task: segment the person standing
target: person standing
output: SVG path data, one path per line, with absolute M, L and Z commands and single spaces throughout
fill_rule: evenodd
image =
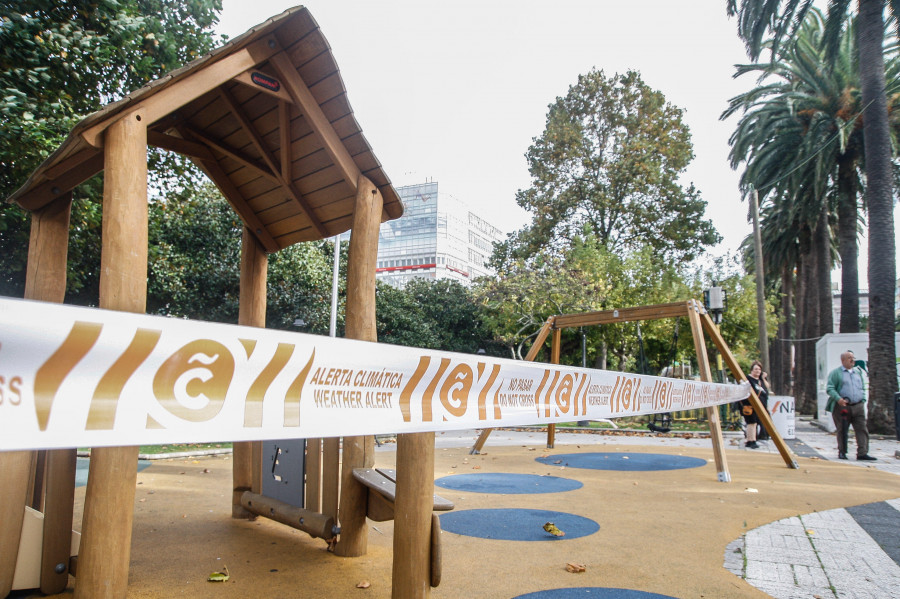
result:
M 831 371 L 828 377 L 826 389 L 828 400 L 825 411 L 831 412 L 837 431 L 839 459 L 847 459 L 848 432 L 851 424 L 854 430 L 857 446 L 857 460 L 874 461 L 878 459 L 868 455 L 869 439 L 866 420 L 865 389 L 861 368 L 856 366 L 854 353 L 849 350 L 841 354 L 841 366 Z
M 758 448 L 757 439 L 757 430 L 760 425 L 760 420 L 748 398 L 740 401 L 741 407 L 741 412 L 746 424 L 746 428 L 745 432 L 746 438 L 745 446 L 752 449 Z M 767 410 L 768 394 L 768 387 L 767 374 L 762 371 L 762 366 L 760 362 L 755 360 L 751 365 L 747 379 L 762 404 Z

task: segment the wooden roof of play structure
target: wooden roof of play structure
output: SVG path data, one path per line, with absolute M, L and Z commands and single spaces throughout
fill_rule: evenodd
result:
M 47 159 L 9 199 L 27 210 L 38 210 L 104 169 L 104 130 L 125 111 L 138 111 L 147 123 L 149 144 L 188 156 L 208 175 L 269 253 L 296 243 L 332 236 L 350 229 L 359 174 L 369 178 L 385 198 L 382 221 L 402 216 L 403 206 L 353 115 L 342 78 L 328 44 L 308 9 L 298 6 L 268 20 L 220 48 L 91 115 L 76 125 L 60 148 Z

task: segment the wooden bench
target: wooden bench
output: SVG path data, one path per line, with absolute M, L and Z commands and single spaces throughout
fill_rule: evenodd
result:
M 371 468 L 355 468 L 353 472 L 353 478 L 371 490 L 368 494 L 367 517 L 375 521 L 385 521 L 394 519 L 394 506 L 396 495 L 396 473 L 395 469 Z M 453 509 L 455 504 L 437 495 L 433 495 L 433 511 L 448 511 Z

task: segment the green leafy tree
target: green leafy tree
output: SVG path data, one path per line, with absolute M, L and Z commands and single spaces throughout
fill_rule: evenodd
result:
M 76 122 L 106 104 L 207 52 L 218 43 L 212 31 L 221 10 L 221 0 L 105 0 L 97 3 L 69 0 L 23 0 L 0 2 L 0 121 L 0 198 L 6 198 L 25 182 L 30 173 L 58 146 Z M 99 207 L 79 205 L 84 201 L 99 200 L 97 183 L 88 183 L 76 189 L 69 274 L 69 293 L 77 295 L 91 288 L 95 265 L 77 262 L 99 243 L 92 237 L 99 233 Z M 0 295 L 22 295 L 29 233 L 29 216 L 15 206 L 0 202 L 0 252 L 5 257 L 0 266 Z M 175 163 L 163 154 L 153 154 L 152 163 L 166 160 L 168 169 Z
M 190 185 L 162 200 L 151 201 L 149 227 L 150 237 L 147 312 L 215 322 L 238 323 L 240 281 L 241 221 L 213 184 L 208 182 L 200 185 Z M 298 243 L 268 257 L 266 327 L 327 335 L 329 327 L 333 246 L 329 241 Z M 346 246 L 341 254 L 346 272 Z M 343 301 L 343 288 L 338 289 Z M 339 317 L 343 304 L 339 301 Z
M 465 353 L 476 353 L 481 350 L 490 355 L 502 355 L 502 349 L 493 342 L 492 334 L 483 321 L 480 309 L 472 290 L 453 280 L 412 279 L 402 288 L 395 288 L 380 282 L 377 287 L 377 328 L 379 341 L 394 344 Z
M 608 77 L 602 71 L 592 70 L 570 87 L 567 94 L 550 105 L 544 132 L 533 143 L 526 154 L 533 185 L 517 193 L 517 203 L 532 215 L 532 222 L 501 246 L 494 263 L 534 255 L 549 246 L 560 252 L 574 236 L 591 236 L 610 252 L 625 253 L 647 246 L 671 260 L 689 260 L 720 239 L 710 222 L 702 218 L 706 204 L 692 185 L 685 188 L 678 180 L 693 157 L 689 130 L 682 120 L 683 111 L 667 102 L 663 94 L 648 87 L 634 71 Z
M 866 186 L 866 202 L 869 213 L 868 235 L 869 243 L 868 273 L 870 314 L 869 348 L 868 353 L 870 377 L 870 428 L 878 432 L 892 431 L 894 422 L 894 395 L 898 387 L 896 371 L 896 351 L 893 332 L 896 270 L 893 211 L 892 148 L 890 123 L 885 88 L 884 34 L 885 30 L 884 13 L 886 5 L 892 10 L 895 26 L 899 25 L 896 1 L 888 3 L 883 0 L 859 0 L 856 4 L 858 53 L 863 120 Z M 796 30 L 803 22 L 813 3 L 807 0 L 726 0 L 728 15 L 738 16 L 738 33 L 745 41 L 750 58 L 755 61 L 764 49 L 764 40 L 771 31 L 773 41 L 770 48 L 773 57 L 777 55 L 780 44 L 795 35 Z M 829 62 L 837 55 L 841 34 L 851 10 L 851 0 L 829 0 L 823 40 Z
M 793 39 L 784 41 L 770 61 L 738 66 L 737 75 L 758 74 L 760 83 L 755 88 L 732 99 L 723 119 L 739 111 L 744 112 L 730 141 L 732 167 L 746 164 L 741 180 L 745 192 L 754 187 L 773 207 L 763 210 L 763 216 L 780 218 L 773 226 L 764 221 L 762 228 L 768 250 L 790 236 L 802 251 L 799 257 L 798 330 L 802 339 L 813 339 L 833 330 L 831 311 L 832 224 L 837 221 L 837 238 L 842 264 L 842 332 L 858 332 L 858 302 L 857 239 L 859 228 L 858 191 L 862 188 L 863 132 L 855 25 L 852 19 L 842 34 L 833 63 L 828 62 L 823 44 L 825 24 L 821 11 L 812 9 Z M 816 413 L 814 342 L 804 341 L 797 343 L 797 402 L 804 413 Z M 895 110 L 899 62 L 895 51 L 888 62 L 888 101 Z M 774 261 L 766 253 L 770 281 L 777 281 L 785 265 Z M 777 250 L 772 257 L 787 256 Z
M 376 326 L 378 341 L 391 344 L 430 349 L 437 349 L 440 340 L 427 318 L 423 307 L 413 296 L 402 289 L 393 287 L 388 284 L 378 281 L 376 285 Z
M 544 251 L 528 260 L 518 259 L 504 266 L 496 277 L 481 280 L 475 290 L 486 324 L 493 332 L 496 340 L 507 348 L 509 358 L 522 359 L 530 348 L 530 344 L 547 318 L 553 315 L 602 309 L 612 285 L 587 257 L 570 252 L 563 256 Z

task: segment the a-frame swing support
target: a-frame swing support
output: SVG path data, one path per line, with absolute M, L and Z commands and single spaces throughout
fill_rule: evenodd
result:
M 680 302 L 582 313 L 551 316 L 545 322 L 524 360 L 533 361 L 552 332 L 550 362 L 558 365 L 562 329 L 618 323 L 685 317 L 689 321 L 699 367 L 701 381 L 712 382 L 712 376 L 704 332 L 708 335 L 720 353 L 735 379 L 739 381 L 747 381 L 746 377 L 717 328 L 701 303 L 695 300 Z M 798 465 L 794 455 L 775 428 L 768 411 L 751 388 L 749 400 L 763 425 L 771 433 L 771 437 L 788 468 L 798 469 Z M 730 482 L 731 478 L 728 470 L 718 412 L 715 407 L 707 407 L 706 411 L 709 423 L 719 482 Z M 480 453 L 492 429 L 484 429 L 471 450 L 471 455 Z M 548 425 L 547 448 L 553 448 L 555 439 L 555 423 Z

